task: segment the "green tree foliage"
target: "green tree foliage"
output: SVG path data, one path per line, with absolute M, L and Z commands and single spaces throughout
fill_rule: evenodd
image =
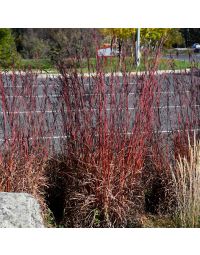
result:
M 184 45 L 184 39 L 182 35 L 182 34 L 179 29 L 170 29 L 168 33 L 167 37 L 164 43 L 165 48 L 179 47 L 183 47 Z
M 69 64 L 74 61 L 74 59 L 82 58 L 86 56 L 89 57 L 95 57 L 96 52 L 95 35 L 97 38 L 101 35 L 97 29 L 76 28 L 74 29 L 66 28 L 59 28 L 27 29 L 12 29 L 15 39 L 16 46 L 18 51 L 23 58 L 28 59 L 40 58 L 47 59 L 51 59 L 52 63 L 65 62 Z
M 132 37 L 136 32 L 136 28 L 103 28 L 105 29 L 100 29 L 101 33 L 104 33 L 102 34 L 107 35 L 111 37 L 115 37 L 123 39 L 127 39 Z
M 153 54 L 153 53 L 157 47 L 162 48 L 164 47 L 169 48 L 173 46 L 182 45 L 183 43 L 183 39 L 182 35 L 178 29 L 164 28 L 141 28 L 140 31 L 141 36 L 140 37 L 141 41 L 141 45 L 142 45 L 144 49 L 149 49 L 147 50 Z M 134 59 L 136 58 L 136 54 L 135 52 L 136 44 L 135 46 L 137 30 L 136 28 L 109 28 L 105 29 L 100 29 L 101 33 L 108 37 L 109 35 L 111 42 L 111 46 L 114 39 L 118 44 L 119 52 L 120 65 L 121 63 L 121 58 L 122 52 L 124 49 L 124 52 L 128 52 L 128 50 L 124 48 L 128 45 L 129 48 L 131 48 L 131 53 Z
M 45 36 L 46 35 L 45 33 L 46 29 L 35 29 L 29 28 L 31 29 L 16 28 L 18 29 L 12 29 L 13 31 L 14 36 L 17 50 L 23 58 L 28 59 L 33 59 L 35 58 L 44 59 L 48 57 L 49 49 L 50 51 L 49 43 Z
M 17 64 L 19 57 L 17 53 L 13 36 L 12 37 L 11 29 L 3 28 L 1 28 L 0 31 L 0 67 L 8 67 L 8 66 Z
M 200 43 L 200 28 L 191 28 L 189 29 L 189 33 L 190 45 L 188 46 L 192 46 L 192 44 L 196 43 Z
M 184 39 L 184 43 L 185 47 L 191 47 L 192 45 L 192 44 L 196 43 L 200 43 L 200 28 L 184 28 L 180 29 L 180 31 Z
M 85 29 L 78 28 L 74 29 L 48 29 L 47 34 L 47 35 L 49 39 L 50 50 L 50 54 L 52 59 L 57 62 L 58 61 L 69 58 L 82 58 L 86 56 L 89 57 L 94 57 L 95 55 L 96 49 L 94 41 L 94 34 L 98 32 L 93 29 Z
M 127 46 L 127 42 L 131 39 L 132 43 L 131 48 L 132 50 L 135 41 L 134 39 L 136 32 L 136 28 L 103 28 L 105 29 L 100 29 L 100 31 L 103 35 L 108 37 L 110 39 L 111 43 L 112 46 L 114 42 L 115 43 L 118 45 L 119 54 L 119 58 L 120 64 L 121 66 L 121 61 L 122 51 L 124 47 L 125 49 L 125 43 Z
M 142 29 L 141 30 L 141 37 L 142 43 L 143 43 L 147 45 L 156 46 L 160 44 L 165 48 L 169 48 L 180 45 L 183 45 L 184 41 L 182 35 L 179 30 L 180 29 L 172 28 L 144 28 Z
M 170 29 L 162 28 L 142 28 L 141 31 L 141 38 L 145 43 L 145 41 L 149 42 L 150 41 L 155 42 L 159 40 L 167 34 Z M 108 35 L 109 35 L 112 37 L 116 37 L 122 39 L 134 38 L 132 37 L 135 36 L 137 29 L 135 28 L 108 28 L 106 29 L 102 29 L 100 30 L 103 34 Z
M 163 45 L 164 41 L 166 40 L 169 33 L 171 29 L 165 28 L 142 28 L 141 31 L 141 41 L 144 45 L 153 47 Z
M 23 49 L 23 36 L 25 32 L 28 29 L 22 28 L 15 28 L 11 29 L 12 31 L 12 32 L 14 39 L 17 51 L 18 52 L 21 54 L 21 52 Z
M 179 44 L 183 44 L 183 39 L 182 35 L 179 31 L 179 29 L 165 28 L 141 28 L 141 42 L 143 45 L 150 46 L 155 46 L 162 42 L 165 47 L 171 47 L 174 45 Z M 121 39 L 122 40 L 128 39 L 132 39 L 135 37 L 137 29 L 135 28 L 109 28 L 105 29 L 101 29 L 100 31 L 105 35 L 110 35 L 111 38 L 116 37 Z
M 111 39 L 111 46 L 114 39 L 116 43 L 117 41 L 119 52 L 119 60 L 120 66 L 122 60 L 121 55 L 122 57 L 122 52 L 128 51 L 125 49 L 128 41 L 131 41 L 131 53 L 134 59 L 135 59 L 136 59 L 136 55 L 135 51 L 136 45 L 135 45 L 137 30 L 136 28 L 110 28 L 106 29 L 101 29 L 102 33 L 107 36 L 110 35 Z M 141 31 L 141 44 L 147 48 L 147 47 L 151 49 L 153 47 L 159 46 L 164 43 L 163 42 L 169 32 L 170 29 L 162 28 L 142 28 Z M 133 63 L 137 62 L 134 60 Z

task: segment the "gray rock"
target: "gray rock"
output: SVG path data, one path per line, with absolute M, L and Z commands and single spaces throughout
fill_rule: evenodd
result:
M 29 194 L 25 193 L 12 193 L 0 192 L 0 227 L 3 228 L 39 228 L 44 227 L 42 217 L 40 213 L 40 207 L 38 203 L 34 197 Z

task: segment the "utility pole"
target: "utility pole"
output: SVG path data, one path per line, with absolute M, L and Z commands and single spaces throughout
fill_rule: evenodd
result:
M 136 59 L 135 57 L 135 63 L 137 67 L 140 65 L 140 28 L 138 28 L 137 31 L 136 45 L 135 49 L 136 51 L 135 50 L 135 55 Z

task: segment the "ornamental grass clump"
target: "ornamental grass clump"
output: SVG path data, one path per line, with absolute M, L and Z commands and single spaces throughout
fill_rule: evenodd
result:
M 46 205 L 44 193 L 47 185 L 47 179 L 45 175 L 45 167 L 49 152 L 49 140 L 45 140 L 41 139 L 48 133 L 46 122 L 45 110 L 42 109 L 42 101 L 39 105 L 39 97 L 36 92 L 39 86 L 37 78 L 37 74 L 32 73 L 30 70 L 25 72 L 0 73 L 0 96 L 1 94 L 0 107 L 1 110 L 0 115 L 1 120 L 0 125 L 0 191 L 5 192 L 25 192 L 33 195 L 39 201 L 45 214 Z
M 176 197 L 176 204 L 177 206 L 176 211 L 175 218 L 179 227 L 200 227 L 200 140 L 197 141 L 195 134 L 192 142 L 190 137 L 188 137 L 188 155 L 184 156 L 179 156 L 176 162 L 175 168 L 171 168 Z
M 26 151 L 18 151 L 18 147 L 10 145 L 10 148 L 0 153 L 0 192 L 23 192 L 28 193 L 34 196 L 39 202 L 41 206 L 44 214 L 46 209 L 46 204 L 44 198 L 45 191 L 47 184 L 47 179 L 45 176 L 45 168 L 47 159 L 43 149 L 41 147 L 35 148 L 31 151 L 27 153 Z
M 153 71 L 144 76 L 132 76 L 124 71 L 121 77 L 113 73 L 109 76 L 99 70 L 96 75 L 89 77 L 86 85 L 86 80 L 84 76 L 62 70 L 62 76 L 60 80 L 65 111 L 62 111 L 62 122 L 64 126 L 66 138 L 66 143 L 63 149 L 64 159 L 62 163 L 65 167 L 62 176 L 66 183 L 65 198 L 65 208 L 64 225 L 71 227 L 107 227 L 128 226 L 144 207 L 143 194 L 141 183 L 141 175 L 148 144 L 152 136 L 153 126 L 154 112 L 153 108 L 157 89 L 158 83 L 155 75 Z

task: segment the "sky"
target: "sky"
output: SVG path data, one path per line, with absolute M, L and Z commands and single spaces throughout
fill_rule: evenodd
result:
M 6 0 L 1 3 L 0 27 L 56 27 L 64 27 L 68 28 L 73 27 L 89 28 L 114 27 L 158 27 L 185 28 L 200 27 L 199 10 L 200 5 L 199 0 L 188 1 L 172 0 L 165 1 L 161 0 L 125 0 L 121 1 L 113 0 L 69 0 L 48 0 L 50 1 L 44 0 Z

